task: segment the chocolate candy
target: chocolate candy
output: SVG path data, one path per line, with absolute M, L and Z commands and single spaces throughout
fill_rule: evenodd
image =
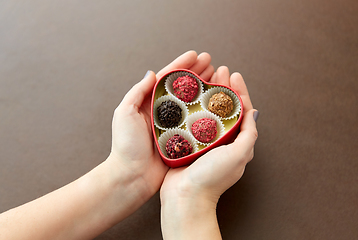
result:
M 208 110 L 217 115 L 223 118 L 224 118 L 232 112 L 233 108 L 233 102 L 231 98 L 226 94 L 224 92 L 220 92 L 220 93 L 215 94 L 210 98 L 208 106 Z
M 182 110 L 179 106 L 178 104 L 173 101 L 169 100 L 162 102 L 160 106 L 157 109 L 158 119 L 161 126 L 167 128 L 171 128 L 179 125 L 180 122 L 182 118 Z
M 178 134 L 176 134 L 168 140 L 166 144 L 166 151 L 169 158 L 174 159 L 186 156 L 192 153 L 193 149 L 193 148 L 190 143 L 186 140 L 185 141 L 184 137 Z
M 176 79 L 173 83 L 173 85 L 174 95 L 181 100 L 185 102 L 191 102 L 195 97 L 198 92 L 198 85 L 195 79 L 187 75 L 186 76 L 180 77 Z
M 209 142 L 216 137 L 217 133 L 217 126 L 216 121 L 208 118 L 203 118 L 199 119 L 193 123 L 191 129 L 194 136 L 197 140 L 204 143 L 208 143 Z

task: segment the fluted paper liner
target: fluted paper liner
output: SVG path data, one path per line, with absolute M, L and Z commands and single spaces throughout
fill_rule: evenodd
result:
M 217 140 L 225 134 L 225 129 L 224 125 L 218 116 L 210 112 L 202 111 L 198 111 L 188 116 L 188 117 L 186 120 L 186 126 L 188 131 L 193 138 L 200 144 L 205 145 L 203 146 L 208 146 Z M 210 141 L 211 142 L 205 143 L 201 142 L 195 138 L 192 132 L 191 127 L 193 123 L 202 118 L 208 118 L 213 120 L 216 121 L 217 125 L 217 133 L 215 138 Z
M 222 87 L 213 87 L 205 92 L 201 97 L 200 102 L 202 108 L 206 111 L 212 113 L 212 112 L 208 110 L 208 106 L 210 99 L 214 94 L 218 93 L 223 92 L 229 96 L 232 99 L 233 103 L 233 109 L 231 113 L 227 116 L 223 118 L 215 114 L 217 116 L 221 119 L 224 120 L 228 120 L 233 118 L 241 113 L 241 106 L 240 101 L 236 94 L 229 89 Z
M 189 113 L 189 111 L 186 105 L 181 101 L 177 98 L 173 96 L 169 95 L 166 95 L 159 98 L 154 102 L 153 109 L 153 115 L 154 123 L 156 127 L 162 130 L 166 130 L 176 128 L 178 127 L 179 128 L 183 126 L 187 117 Z M 182 118 L 178 125 L 171 128 L 166 128 L 162 126 L 161 125 L 158 117 L 158 113 L 157 109 L 163 101 L 164 102 L 166 101 L 169 100 L 173 101 L 178 104 L 178 105 L 182 110 Z
M 196 81 L 198 85 L 198 92 L 191 102 L 185 102 L 181 100 L 178 98 L 179 100 L 188 105 L 193 105 L 199 102 L 203 92 L 203 84 L 201 80 L 200 80 L 194 75 L 188 72 L 182 71 L 177 71 L 179 72 L 174 72 L 169 75 L 166 80 L 164 86 L 166 90 L 168 93 L 176 98 L 177 98 L 174 93 L 173 84 L 173 83 L 177 78 L 185 76 L 189 76 L 196 80 Z
M 198 151 L 198 149 L 196 141 L 194 137 L 187 131 L 183 129 L 177 128 L 173 128 L 175 129 L 170 129 L 165 132 L 159 137 L 158 142 L 161 152 L 167 157 L 169 158 L 166 151 L 166 144 L 168 140 L 176 134 L 178 134 L 184 137 L 184 139 L 188 141 L 192 146 L 193 148 L 193 152 L 190 154 L 192 154 Z

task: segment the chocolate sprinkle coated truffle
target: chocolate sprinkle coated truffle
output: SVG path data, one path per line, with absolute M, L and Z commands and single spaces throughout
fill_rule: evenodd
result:
M 188 155 L 192 153 L 193 149 L 193 148 L 190 143 L 186 140 L 185 141 L 184 137 L 178 134 L 176 134 L 168 140 L 166 144 L 166 151 L 169 158 L 174 159 L 183 157 Z
M 220 93 L 215 94 L 210 98 L 208 106 L 208 110 L 215 114 L 216 114 L 221 117 L 224 118 L 233 111 L 233 102 L 231 98 L 226 94 L 224 92 L 220 92 Z
M 217 133 L 217 125 L 216 121 L 208 118 L 203 118 L 199 119 L 193 123 L 191 129 L 193 134 L 196 139 L 203 143 L 207 143 L 209 142 L 216 137 Z
M 181 100 L 185 102 L 191 102 L 194 98 L 198 92 L 198 85 L 195 79 L 187 75 L 182 77 L 178 77 L 173 83 L 173 88 L 175 96 Z
M 169 100 L 162 102 L 160 106 L 157 108 L 158 118 L 160 123 L 162 127 L 169 128 L 173 128 L 171 127 L 179 126 L 178 125 L 182 118 L 182 110 L 179 106 L 178 104 L 173 101 Z

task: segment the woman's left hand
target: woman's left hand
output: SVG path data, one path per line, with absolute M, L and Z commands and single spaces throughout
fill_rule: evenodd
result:
M 121 103 L 115 111 L 113 119 L 112 130 L 112 149 L 109 160 L 114 161 L 117 166 L 125 168 L 131 173 L 131 177 L 140 179 L 142 188 L 138 190 L 142 192 L 141 199 L 147 200 L 158 191 L 162 183 L 168 168 L 161 159 L 157 149 L 153 140 L 151 124 L 151 94 L 156 81 L 166 73 L 175 69 L 188 69 L 198 74 L 205 80 L 209 81 L 215 71 L 211 64 L 210 66 L 211 58 L 208 53 L 203 53 L 198 56 L 196 52 L 192 51 L 188 51 L 176 59 L 171 63 L 165 67 L 156 75 L 152 72 L 148 72 L 143 80 L 134 86 L 126 95 Z

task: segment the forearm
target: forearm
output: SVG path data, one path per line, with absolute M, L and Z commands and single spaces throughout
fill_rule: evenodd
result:
M 221 236 L 216 214 L 216 204 L 203 198 L 197 197 L 192 198 L 172 197 L 168 200 L 162 201 L 161 214 L 161 226 L 164 240 L 181 239 L 189 240 L 193 239 L 197 240 L 201 239 L 210 240 L 222 239 Z
M 138 196 L 142 187 L 140 185 L 142 180 L 134 178 L 126 171 L 122 169 L 109 159 L 107 160 L 82 177 L 67 185 L 38 199 L 6 212 L 0 215 L 0 239 L 91 239 L 120 221 L 129 215 L 141 206 L 147 199 L 148 195 Z

